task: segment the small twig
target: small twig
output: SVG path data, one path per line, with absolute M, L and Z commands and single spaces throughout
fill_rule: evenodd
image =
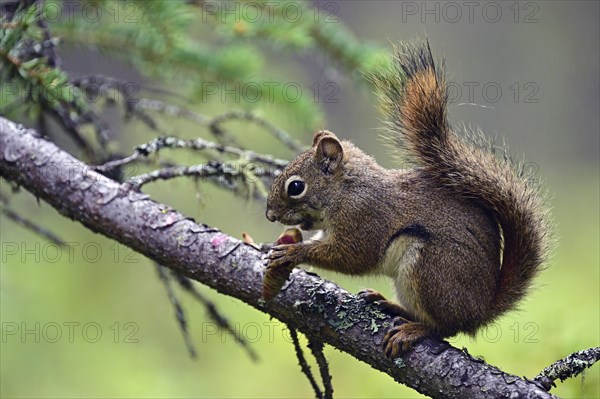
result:
M 315 397 L 319 399 L 323 399 L 323 394 L 320 389 L 313 375 L 310 367 L 306 361 L 303 351 L 299 343 L 297 332 L 295 329 L 288 326 L 295 350 L 298 361 L 302 371 L 306 376 L 310 383 L 315 393 Z
M 539 383 L 548 391 L 555 385 L 554 381 L 558 379 L 562 381 L 576 376 L 600 360 L 600 347 L 594 347 L 574 353 L 566 357 L 555 362 L 544 370 L 533 380 Z
M 125 106 L 125 119 L 127 120 L 131 115 L 135 116 L 153 130 L 159 131 L 159 125 L 151 115 L 145 110 L 160 112 L 170 116 L 179 117 L 185 117 L 193 120 L 194 122 L 206 125 L 210 122 L 211 118 L 195 113 L 184 108 L 166 103 L 160 100 L 141 98 L 137 98 L 136 95 L 141 88 L 145 91 L 166 94 L 173 96 L 180 97 L 184 100 L 187 98 L 170 91 L 158 88 L 148 87 L 140 87 L 140 85 L 134 82 L 130 82 L 99 74 L 92 74 L 70 80 L 72 84 L 87 92 L 90 95 L 98 95 L 105 98 L 112 103 L 117 103 L 120 98 Z M 118 91 L 118 97 L 111 96 L 112 91 Z
M 285 131 L 276 127 L 266 120 L 257 116 L 250 112 L 244 111 L 229 111 L 221 115 L 214 117 L 210 123 L 209 127 L 212 133 L 219 136 L 223 131 L 220 125 L 225 122 L 231 120 L 243 120 L 251 122 L 262 127 L 290 149 L 296 152 L 301 152 L 303 149 L 301 145 Z
M 54 104 L 51 100 L 42 96 L 33 102 L 38 102 L 42 109 L 47 111 L 61 122 L 67 133 L 71 135 L 77 145 L 85 150 L 92 156 L 96 153 L 91 146 L 83 136 L 79 130 L 82 124 L 87 123 L 92 124 L 95 129 L 98 142 L 103 150 L 105 148 L 111 135 L 109 126 L 100 118 L 96 114 L 89 104 L 82 99 L 79 101 L 77 96 L 69 98 L 62 98 Z M 37 84 L 43 87 L 43 81 L 38 74 L 31 73 L 31 78 L 37 81 Z M 25 61 L 14 57 L 10 59 L 15 66 L 20 66 Z M 51 52 L 54 52 L 52 40 L 48 40 L 48 44 L 42 42 L 42 46 L 48 47 Z M 48 58 L 48 54 L 40 54 Z M 53 62 L 58 62 L 58 58 L 55 58 Z M 56 70 L 59 67 L 51 67 Z M 38 18 L 42 18 L 41 14 Z M 48 35 L 50 31 L 46 31 Z
M 87 90 L 88 86 L 93 85 L 105 90 L 113 88 L 126 95 L 132 94 L 132 92 L 127 92 L 127 89 L 132 88 L 138 89 L 137 83 L 132 82 L 100 74 L 89 74 L 71 80 L 72 84 L 81 88 Z M 144 91 L 170 95 L 186 100 L 186 97 L 172 91 L 156 87 L 145 87 L 138 87 Z M 128 100 L 132 99 L 134 102 L 141 101 L 141 99 L 136 99 L 133 97 L 127 97 L 124 99 Z M 103 90 L 100 90 L 102 95 Z
M 140 154 L 136 152 L 126 157 L 110 161 L 107 162 L 101 165 L 95 166 L 95 170 L 99 172 L 104 174 L 113 170 L 120 167 L 133 162 L 140 158 Z
M 127 183 L 136 189 L 140 189 L 143 185 L 160 179 L 166 180 L 178 177 L 191 176 L 198 178 L 206 178 L 230 190 L 237 190 L 241 187 L 234 180 L 239 179 L 244 183 L 249 195 L 265 196 L 266 192 L 262 178 L 274 179 L 287 164 L 287 161 L 233 147 L 227 146 L 201 139 L 185 140 L 174 137 L 159 137 L 146 144 L 136 147 L 134 153 L 124 158 L 111 161 L 95 167 L 98 172 L 106 174 L 117 168 L 157 152 L 164 148 L 186 148 L 199 151 L 209 150 L 236 155 L 241 159 L 236 161 L 224 162 L 211 161 L 201 165 L 185 166 L 170 166 L 130 178 Z
M 56 47 L 54 38 L 52 36 L 47 22 L 43 15 L 43 12 L 39 12 L 36 18 L 39 27 L 42 29 L 44 40 L 42 44 L 44 48 L 44 52 L 47 57 L 48 61 L 48 65 L 52 67 L 60 67 L 61 61 L 55 50 L 55 46 Z M 40 11 L 41 11 L 42 7 L 40 7 Z
M 251 348 L 246 340 L 235 330 L 226 317 L 221 314 L 214 303 L 202 295 L 193 285 L 191 280 L 185 276 L 177 272 L 172 270 L 172 274 L 182 288 L 189 293 L 199 302 L 205 307 L 211 320 L 213 320 L 220 329 L 230 332 L 235 337 L 235 341 L 243 347 L 253 361 L 257 361 L 258 357 L 255 351 Z
M 93 146 L 88 141 L 81 132 L 80 129 L 81 121 L 74 119 L 74 116 L 66 109 L 61 106 L 53 107 L 45 100 L 41 100 L 40 104 L 43 110 L 47 112 L 47 114 L 55 118 L 60 125 L 64 128 L 66 132 L 73 140 L 77 146 L 81 149 L 89 156 L 93 158 L 95 153 Z
M 79 119 L 74 121 L 78 127 L 86 123 L 91 124 L 94 128 L 98 142 L 101 148 L 105 150 L 110 138 L 113 134 L 108 124 L 98 116 L 89 99 L 83 96 L 82 101 L 76 101 L 74 98 L 69 100 L 64 99 L 57 107 L 64 109 L 63 113 L 67 112 L 70 117 L 71 109 L 75 111 Z M 70 84 L 81 89 L 81 87 L 78 87 L 70 78 Z M 65 119 L 65 116 L 60 118 Z M 85 106 L 83 105 L 85 100 Z
M 126 183 L 138 190 L 144 185 L 157 180 L 168 180 L 174 178 L 186 176 L 192 176 L 198 178 L 205 178 L 218 176 L 224 174 L 219 168 L 212 167 L 206 164 L 200 164 L 202 165 L 184 166 L 178 166 L 168 167 L 156 170 L 143 174 L 135 176 L 127 180 Z
M 49 132 L 50 129 L 48 129 L 46 117 L 44 112 L 39 112 L 39 114 L 37 117 L 37 125 L 41 131 Z M 46 136 L 50 138 L 53 136 L 50 134 Z
M 109 171 L 109 170 L 132 162 L 142 157 L 146 157 L 152 153 L 156 153 L 165 148 L 185 148 L 198 151 L 209 150 L 225 153 L 238 156 L 252 162 L 256 162 L 271 166 L 278 169 L 282 169 L 287 165 L 287 161 L 280 159 L 231 146 L 227 146 L 199 138 L 191 140 L 185 140 L 170 136 L 163 136 L 155 139 L 145 144 L 137 146 L 134 153 L 127 157 L 119 160 L 108 162 L 102 165 L 96 166 L 96 170 L 103 172 Z
M 65 241 L 47 229 L 40 226 L 29 220 L 24 218 L 12 210 L 7 207 L 3 198 L 0 202 L 1 211 L 3 215 L 17 224 L 20 225 L 44 238 L 45 238 L 52 242 L 61 247 L 66 245 Z
M 227 174 L 232 175 L 231 172 L 227 172 L 223 170 L 223 166 L 213 162 L 213 163 L 204 164 L 189 166 L 175 166 L 163 168 L 133 177 L 127 180 L 126 183 L 135 189 L 138 190 L 144 185 L 157 180 L 167 180 L 179 177 L 188 176 L 192 176 L 198 178 L 223 178 L 219 182 L 220 184 L 231 186 L 231 182 L 226 182 L 229 184 L 225 184 L 225 179 Z
M 324 355 L 323 349 L 324 347 L 323 343 L 317 340 L 309 338 L 308 346 L 316 360 L 319 367 L 320 373 L 324 388 L 324 399 L 333 399 L 333 393 L 332 378 L 329 372 L 329 366 L 327 361 Z
M 88 108 L 87 110 L 77 107 L 82 118 L 84 122 L 90 123 L 94 128 L 98 142 L 101 148 L 104 150 L 107 146 L 111 136 L 113 136 L 111 129 L 108 124 L 101 119 L 92 109 Z M 89 103 L 87 107 L 90 107 Z
M 191 111 L 183 107 L 167 103 L 159 100 L 153 99 L 141 98 L 134 103 L 132 109 L 138 111 L 149 110 L 162 113 L 168 116 L 186 118 L 203 125 L 206 125 L 210 123 L 211 119 L 210 117 Z
M 154 119 L 140 108 L 138 104 L 141 100 L 135 97 L 138 87 L 135 83 L 125 81 L 102 75 L 88 75 L 71 80 L 73 85 L 78 87 L 90 95 L 96 95 L 101 96 L 114 103 L 121 97 L 125 108 L 125 115 L 126 119 L 131 115 L 135 115 L 149 127 L 153 130 L 159 130 L 158 125 Z M 119 97 L 111 96 L 111 90 L 117 91 Z
M 187 322 L 185 318 L 185 314 L 181 305 L 170 284 L 170 279 L 165 267 L 157 263 L 155 263 L 156 268 L 160 278 L 164 285 L 168 296 L 175 310 L 177 320 L 184 339 L 185 344 L 192 359 L 197 358 L 197 354 L 193 343 L 190 337 L 187 326 Z
M 139 191 L 143 185 L 159 180 L 169 180 L 175 178 L 190 176 L 199 179 L 203 178 L 224 188 L 238 193 L 242 192 L 249 198 L 265 198 L 267 194 L 262 178 L 272 179 L 277 175 L 277 171 L 273 172 L 272 170 L 254 166 L 250 170 L 245 168 L 244 163 L 229 162 L 225 163 L 213 161 L 203 164 L 188 166 L 170 166 L 132 177 L 124 182 L 133 189 Z

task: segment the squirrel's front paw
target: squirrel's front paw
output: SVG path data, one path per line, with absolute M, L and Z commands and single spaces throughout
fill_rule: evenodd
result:
M 302 246 L 298 244 L 284 244 L 280 245 L 274 246 L 268 254 L 267 257 L 268 262 L 267 265 L 268 268 L 275 268 L 284 266 L 288 267 L 292 267 L 301 262 L 298 260 L 298 256 L 299 248 Z

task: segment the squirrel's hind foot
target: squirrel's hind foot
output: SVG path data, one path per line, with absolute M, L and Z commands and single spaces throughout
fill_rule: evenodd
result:
M 399 325 L 391 327 L 386 334 L 383 341 L 383 347 L 385 354 L 388 358 L 394 358 L 406 352 L 413 347 L 414 344 L 427 337 L 435 336 L 435 334 L 427 325 L 417 322 L 399 320 L 404 322 Z
M 436 336 L 435 332 L 429 327 L 422 323 L 413 321 L 414 317 L 402 306 L 385 298 L 382 294 L 375 290 L 368 288 L 358 292 L 358 297 L 364 299 L 368 304 L 373 304 L 385 313 L 395 317 L 394 324 L 387 332 L 383 340 L 383 347 L 385 354 L 389 358 L 394 358 L 406 352 L 413 347 L 413 345 L 424 338 Z
M 377 291 L 370 288 L 366 288 L 358 292 L 357 296 L 362 299 L 364 299 L 368 304 L 373 303 L 377 301 L 382 301 L 387 299 L 382 295 L 382 294 Z

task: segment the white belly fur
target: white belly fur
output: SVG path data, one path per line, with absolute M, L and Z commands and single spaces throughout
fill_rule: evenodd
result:
M 423 241 L 418 238 L 407 236 L 401 236 L 392 242 L 386 251 L 385 256 L 379 267 L 380 272 L 393 279 L 394 285 L 398 302 L 408 311 L 419 319 L 415 321 L 429 321 L 429 317 L 425 312 L 421 305 L 417 300 L 418 296 L 417 287 L 410 283 L 413 279 L 411 277 L 413 269 L 419 261 L 421 250 L 425 245 Z

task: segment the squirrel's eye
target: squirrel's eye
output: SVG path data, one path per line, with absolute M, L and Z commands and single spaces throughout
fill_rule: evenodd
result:
M 300 198 L 305 194 L 306 190 L 306 186 L 302 178 L 298 176 L 292 176 L 285 182 L 285 187 L 288 197 L 297 199 Z
M 297 180 L 293 180 L 288 186 L 288 190 L 287 188 L 288 195 L 292 196 L 296 196 L 301 194 L 304 190 L 305 186 L 303 181 Z

